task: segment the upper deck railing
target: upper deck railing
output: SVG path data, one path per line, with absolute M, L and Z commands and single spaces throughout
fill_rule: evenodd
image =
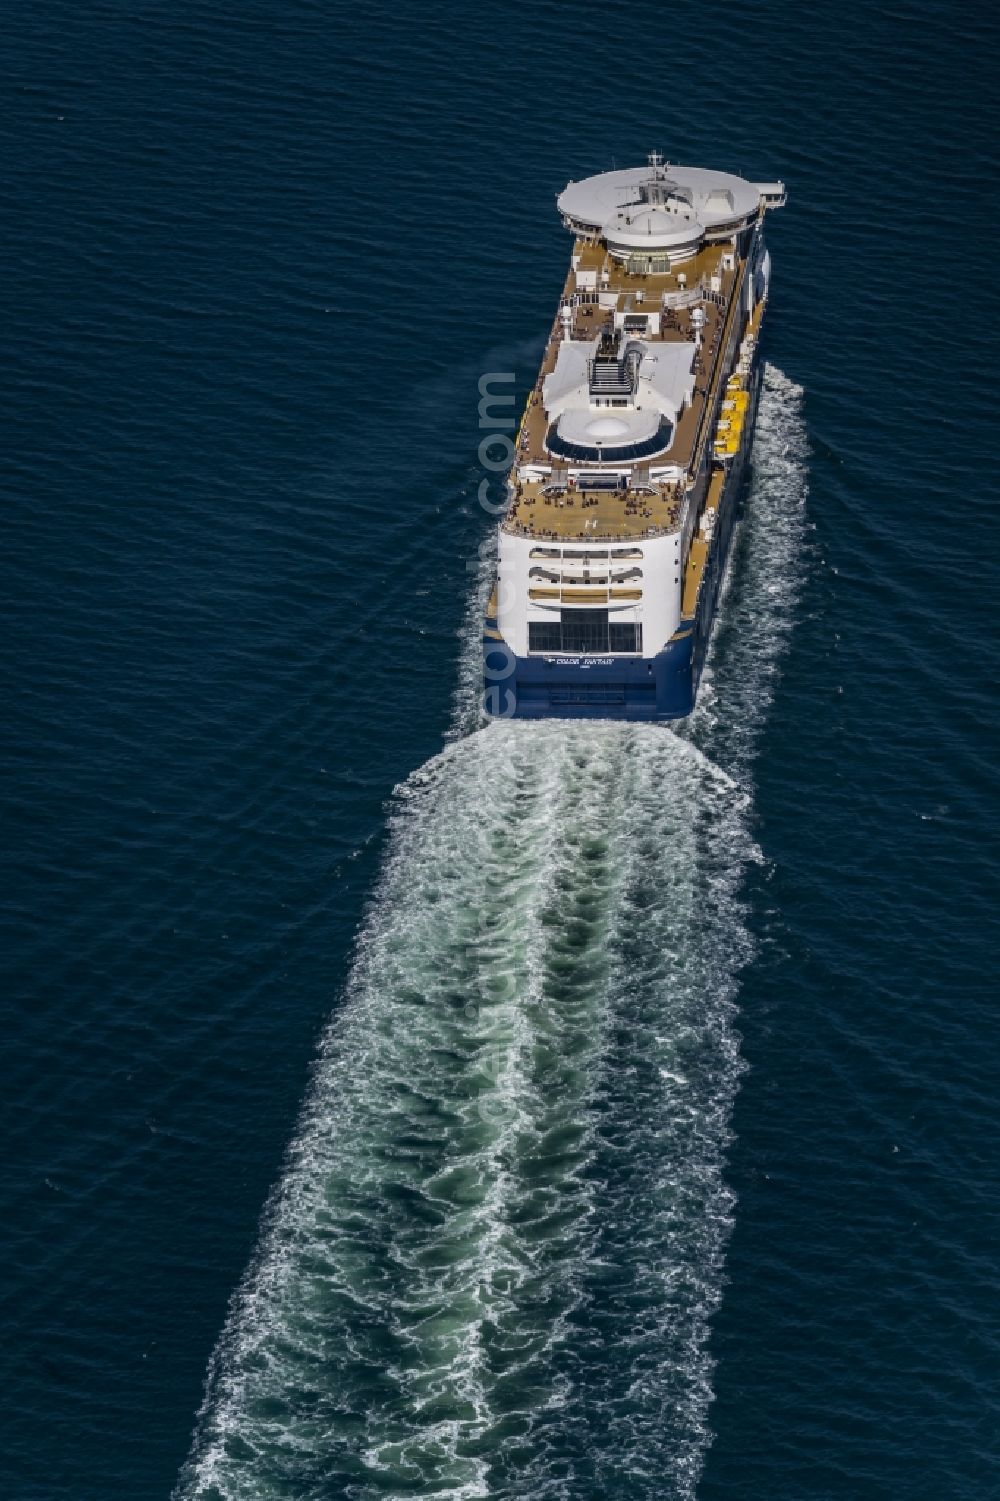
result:
M 692 481 L 699 474 L 707 438 L 714 419 L 721 367 L 732 331 L 737 309 L 740 303 L 746 274 L 747 262 L 745 258 L 739 262 L 728 310 L 719 343 L 719 353 L 711 385 L 706 393 L 691 463 L 688 473 Z

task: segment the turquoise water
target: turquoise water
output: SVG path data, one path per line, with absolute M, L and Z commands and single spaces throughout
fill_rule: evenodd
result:
M 8 349 L 5 939 L 8 969 L 4 1490 L 21 1498 L 724 1497 L 994 1497 L 998 1488 L 996 1237 L 1000 1196 L 992 962 L 994 946 L 996 485 L 983 444 L 992 411 L 993 16 L 972 6 L 844 7 L 826 16 L 771 2 L 714 17 L 693 8 L 376 11 L 304 4 L 227 8 L 205 0 L 176 9 L 39 5 L 17 20 L 3 129 Z M 569 250 L 552 202 L 564 182 L 653 148 L 789 184 L 789 206 L 769 222 L 774 278 L 753 482 L 697 713 L 682 727 L 479 725 L 475 701 L 485 518 L 477 502 L 478 377 L 492 369 L 531 383 Z M 625 25 L 643 43 L 627 73 L 619 65 Z

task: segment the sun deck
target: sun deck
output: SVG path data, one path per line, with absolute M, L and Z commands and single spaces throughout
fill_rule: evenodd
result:
M 510 507 L 503 528 L 514 534 L 554 540 L 636 538 L 672 532 L 682 523 L 683 479 L 651 480 L 649 462 L 633 465 L 630 480 L 620 488 L 591 488 L 569 479 L 569 464 L 549 454 L 545 442 L 549 424 L 542 397 L 544 378 L 554 370 L 563 339 L 593 340 L 617 313 L 659 314 L 659 329 L 641 336 L 651 350 L 665 343 L 691 344 L 694 385 L 691 399 L 680 412 L 667 450 L 655 456 L 655 469 L 671 468 L 686 478 L 697 466 L 707 435 L 705 418 L 722 376 L 720 357 L 737 300 L 734 294 L 744 271 L 728 245 L 710 245 L 673 271 L 641 276 L 630 274 L 608 254 L 604 245 L 577 239 L 561 302 L 573 310 L 568 328 L 559 314 L 549 334 L 537 381 L 529 397 L 517 438 Z M 542 479 L 517 478 L 517 470 L 534 464 L 549 471 Z M 697 327 L 692 315 L 695 301 L 702 311 L 701 342 L 696 346 Z M 597 289 L 579 287 L 580 273 L 594 272 Z M 665 298 L 690 299 L 692 306 L 665 306 Z M 643 302 L 635 303 L 635 293 L 642 291 Z
M 674 530 L 680 523 L 681 497 L 675 484 L 640 489 L 606 490 L 572 490 L 552 484 L 520 484 L 512 502 L 505 526 L 512 533 L 554 540 L 567 539 L 602 540 L 637 538 Z
M 645 306 L 654 308 L 660 305 L 664 294 L 671 297 L 692 289 L 702 282 L 708 283 L 712 275 L 719 271 L 724 252 L 729 249 L 728 245 L 707 245 L 695 255 L 672 270 L 639 275 L 630 273 L 609 255 L 603 242 L 576 240 L 572 254 L 577 263 L 577 271 L 571 271 L 567 284 L 570 291 L 579 290 L 579 273 L 596 272 L 600 290 L 615 290 L 620 294 L 643 292 Z M 606 289 L 600 282 L 605 271 L 610 279 Z

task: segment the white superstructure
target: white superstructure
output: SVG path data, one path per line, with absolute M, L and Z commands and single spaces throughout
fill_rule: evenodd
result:
M 745 453 L 752 419 L 751 376 L 770 267 L 761 232 L 764 210 L 785 200 L 782 183 L 752 183 L 732 174 L 666 164 L 655 152 L 645 167 L 611 172 L 570 184 L 558 197 L 559 214 L 575 236 L 570 270 L 539 374 L 518 434 L 507 515 L 500 527 L 497 587 L 487 622 L 487 641 L 503 642 L 528 682 L 535 680 L 531 662 L 592 665 L 623 659 L 651 663 L 690 627 L 696 613 L 730 472 Z

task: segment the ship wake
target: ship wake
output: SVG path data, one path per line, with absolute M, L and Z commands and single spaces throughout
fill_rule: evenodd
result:
M 455 741 L 397 791 L 388 861 L 361 936 L 346 998 L 333 1017 L 284 1173 L 265 1215 L 258 1249 L 213 1357 L 192 1453 L 178 1484 L 178 1498 L 487 1497 L 692 1496 L 707 1440 L 712 1370 L 707 1341 L 733 1209 L 722 1171 L 739 1065 L 735 989 L 751 948 L 739 892 L 747 862 L 757 857 L 749 830 L 754 747 L 794 609 L 803 552 L 805 469 L 800 390 L 769 369 L 759 419 L 748 521 L 737 540 L 733 582 L 701 706 L 679 735 L 659 726 L 497 723 Z

